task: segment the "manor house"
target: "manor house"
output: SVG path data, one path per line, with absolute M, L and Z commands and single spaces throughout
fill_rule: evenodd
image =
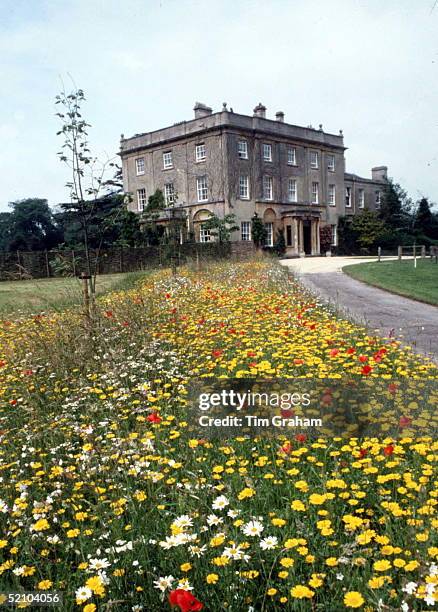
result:
M 345 172 L 345 148 L 342 130 L 337 134 L 327 133 L 322 127 L 302 127 L 287 123 L 283 112 L 277 112 L 274 119 L 266 117 L 266 107 L 258 103 L 251 116 L 236 113 L 224 103 L 222 110 L 215 112 L 204 104 L 197 102 L 194 107 L 194 118 L 155 131 L 137 134 L 129 138 L 121 137 L 120 154 L 122 161 L 124 189 L 133 196 L 128 208 L 141 214 L 150 196 L 158 189 L 163 191 L 169 209 L 185 213 L 188 235 L 201 242 L 209 242 L 213 237 L 203 225 L 212 212 L 221 217 L 234 213 L 239 230 L 234 232 L 232 240 L 251 241 L 251 219 L 256 212 L 263 221 L 267 231 L 266 246 L 273 246 L 279 231 L 283 233 L 288 256 L 320 255 L 320 228 L 327 225 L 331 227 L 332 244 L 337 245 L 337 225 L 340 216 L 359 213 L 363 209 L 378 210 L 387 182 L 387 166 L 372 167 L 370 179 Z

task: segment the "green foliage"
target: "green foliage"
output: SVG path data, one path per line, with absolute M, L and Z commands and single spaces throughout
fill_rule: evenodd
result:
M 419 241 L 426 244 L 438 239 L 438 215 L 432 213 L 428 198 L 422 197 L 417 204 L 417 208 L 414 219 L 414 230 Z
M 21 250 L 30 251 L 50 249 L 57 245 L 62 239 L 62 230 L 48 205 L 47 200 L 38 198 L 29 198 L 10 203 L 13 212 L 2 213 L 0 219 L 0 238 L 1 250 L 10 251 Z
M 163 192 L 159 189 L 157 189 L 154 194 L 151 195 L 148 199 L 148 203 L 145 210 L 146 215 L 150 215 L 163 210 L 166 206 L 165 198 Z
M 379 217 L 388 227 L 398 230 L 408 230 L 410 225 L 411 216 L 412 200 L 408 197 L 407 192 L 398 184 L 389 179 L 387 186 L 382 195 L 381 205 L 379 211 Z
M 369 253 L 373 248 L 378 246 L 387 233 L 388 229 L 384 222 L 380 217 L 378 213 L 370 210 L 364 210 L 362 213 L 351 218 L 347 217 L 340 217 L 338 225 L 338 233 L 339 251 L 342 253 Z
M 252 239 L 256 247 L 259 248 L 263 246 L 266 240 L 267 236 L 267 231 L 265 226 L 261 218 L 255 213 L 251 221 L 251 231 Z
M 284 231 L 278 228 L 276 238 L 274 245 L 274 249 L 273 249 L 276 254 L 280 256 L 284 254 L 286 250 L 286 243 L 284 235 Z
M 226 214 L 222 219 L 213 213 L 207 220 L 203 222 L 203 226 L 206 230 L 210 230 L 211 235 L 215 237 L 219 243 L 226 243 L 230 242 L 232 232 L 240 230 L 236 223 L 236 218 L 234 214 Z
M 332 228 L 328 225 L 320 227 L 320 246 L 321 254 L 331 250 L 332 242 Z

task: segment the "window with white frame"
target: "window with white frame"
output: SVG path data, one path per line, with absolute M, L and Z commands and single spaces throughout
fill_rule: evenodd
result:
M 380 208 L 381 204 L 381 192 L 377 190 L 375 193 L 375 202 L 376 208 Z
M 365 193 L 364 189 L 360 189 L 358 190 L 358 194 L 359 208 L 363 209 L 365 205 Z
M 319 202 L 319 183 L 317 182 L 312 182 L 311 202 L 313 204 L 318 204 Z
M 266 162 L 272 162 L 272 145 L 270 144 L 264 143 L 263 146 L 263 160 Z
M 136 174 L 137 176 L 142 175 L 144 175 L 145 171 L 145 162 L 144 157 L 140 157 L 142 158 L 138 158 L 135 160 L 136 164 Z
M 212 241 L 211 230 L 205 228 L 205 224 L 201 224 L 200 229 L 200 242 L 203 243 Z
M 270 222 L 265 224 L 266 233 L 265 246 L 272 247 L 273 245 L 273 224 L 274 223 Z
M 263 179 L 263 198 L 266 200 L 272 200 L 273 198 L 273 181 L 272 177 L 268 176 L 264 176 Z
M 248 159 L 248 144 L 246 140 L 239 140 L 238 143 L 238 157 L 241 159 Z
M 310 151 L 310 167 L 314 169 L 317 169 L 318 167 L 318 152 L 316 151 Z
M 327 158 L 327 166 L 329 171 L 335 171 L 335 157 L 333 154 L 329 154 Z
M 175 201 L 175 193 L 173 181 L 165 184 L 164 192 L 166 203 L 167 204 L 173 204 Z
M 241 240 L 244 241 L 250 241 L 251 239 L 251 222 L 249 221 L 242 221 L 241 224 Z
M 297 180 L 292 178 L 291 177 L 288 181 L 288 201 L 291 202 L 297 202 Z
M 332 234 L 331 237 L 331 245 L 333 246 L 337 246 L 337 225 L 331 225 Z
M 195 156 L 196 162 L 200 162 L 205 161 L 206 157 L 206 151 L 205 144 L 203 143 L 195 146 Z
M 239 198 L 242 199 L 249 199 L 249 176 L 245 175 L 241 175 L 239 178 Z
M 287 164 L 290 165 L 296 165 L 296 148 L 294 147 L 288 147 L 287 150 Z
M 146 190 L 143 188 L 137 190 L 137 208 L 139 212 L 143 211 L 146 205 Z
M 352 206 L 351 195 L 351 187 L 346 187 L 345 194 L 345 205 L 348 209 L 349 208 Z
M 336 204 L 336 188 L 335 184 L 329 184 L 328 189 L 328 202 L 330 206 L 335 206 Z
M 173 166 L 172 155 L 172 151 L 168 151 L 163 153 L 163 168 L 165 169 L 172 168 Z
M 198 202 L 203 202 L 208 201 L 208 185 L 207 176 L 202 176 L 197 178 L 197 198 Z

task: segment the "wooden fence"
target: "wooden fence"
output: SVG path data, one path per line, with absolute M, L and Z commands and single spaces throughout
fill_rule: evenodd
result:
M 115 247 L 98 251 L 90 250 L 91 262 L 93 271 L 97 261 L 97 274 L 104 274 L 129 272 L 170 265 L 174 261 L 178 266 L 190 260 L 199 260 L 229 258 L 246 258 L 254 252 L 254 246 L 252 242 L 238 242 L 221 244 L 213 242 L 209 243 L 182 243 L 175 252 L 166 245 L 158 247 L 120 248 Z M 34 278 L 46 278 L 64 276 L 78 276 L 86 271 L 86 262 L 84 250 L 52 250 L 50 251 L 30 251 L 0 252 L 0 280 L 20 280 Z

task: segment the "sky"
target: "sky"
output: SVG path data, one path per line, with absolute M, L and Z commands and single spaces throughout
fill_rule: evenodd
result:
M 8 202 L 29 197 L 48 198 L 50 206 L 68 200 L 68 171 L 56 157 L 63 141 L 55 134 L 59 127 L 54 99 L 64 85 L 67 91 L 75 85 L 85 91 L 84 117 L 91 124 L 90 141 L 93 154 L 102 159 L 117 157 L 121 132 L 127 137 L 192 118 L 195 100 L 220 110 L 224 101 L 238 113 L 251 115 L 256 103 L 263 102 L 271 119 L 282 109 L 288 122 L 302 126 L 323 124 L 324 130 L 335 133 L 343 129 L 347 171 L 370 178 L 371 166 L 388 165 L 389 175 L 403 186 L 414 200 L 424 195 L 438 203 L 438 2 L 432 0 L 222 0 L 0 0 L 0 210 L 8 210 Z

